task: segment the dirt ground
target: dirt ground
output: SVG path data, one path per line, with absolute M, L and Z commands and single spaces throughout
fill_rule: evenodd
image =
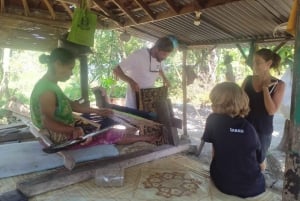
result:
M 269 152 L 267 159 L 267 169 L 264 173 L 266 179 L 266 183 L 268 187 L 272 189 L 281 193 L 283 185 L 283 174 L 285 162 L 285 154 L 277 149 L 283 135 L 285 119 L 283 115 L 277 112 L 274 117 L 274 129 L 271 146 Z M 206 118 L 211 112 L 210 107 L 201 107 L 197 108 L 196 106 L 188 105 L 187 108 L 187 126 L 188 136 L 194 148 L 199 146 L 205 125 Z M 209 164 L 211 159 L 211 145 L 208 143 L 206 143 L 199 157 L 193 156 L 193 148 L 189 153 L 185 153 L 190 157 L 201 162 L 202 163 Z M 182 119 L 182 104 L 173 104 L 173 109 L 175 116 Z M 182 130 L 178 130 L 180 134 L 182 138 Z

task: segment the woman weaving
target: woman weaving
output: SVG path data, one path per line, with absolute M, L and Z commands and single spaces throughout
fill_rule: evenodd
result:
M 75 57 L 69 50 L 62 48 L 55 48 L 49 56 L 44 54 L 39 57 L 41 63 L 47 64 L 48 68 L 47 72 L 43 76 L 35 85 L 31 94 L 30 103 L 31 116 L 33 124 L 40 129 L 44 129 L 48 131 L 47 134 L 50 140 L 55 144 L 60 144 L 68 140 L 81 138 L 85 134 L 82 128 L 75 125 L 75 120 L 73 116 L 73 112 L 86 113 L 96 113 L 97 115 L 106 116 L 113 114 L 112 110 L 100 108 L 93 108 L 79 104 L 78 102 L 73 101 L 66 97 L 66 96 L 57 84 L 59 82 L 64 82 L 68 80 L 72 74 L 72 71 L 75 65 Z M 81 147 L 99 144 L 106 144 L 110 143 L 115 144 L 127 144 L 139 141 L 153 142 L 154 138 L 153 136 L 147 136 L 125 135 L 121 132 L 115 133 L 111 136 L 111 132 L 107 132 L 107 133 L 89 138 L 84 142 L 80 144 Z

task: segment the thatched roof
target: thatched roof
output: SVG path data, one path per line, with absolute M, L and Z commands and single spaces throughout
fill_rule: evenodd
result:
M 181 43 L 188 45 L 207 45 L 225 43 L 232 43 L 252 41 L 288 40 L 292 37 L 284 31 L 279 31 L 274 34 L 274 30 L 283 23 L 287 22 L 293 1 L 294 0 L 182 0 L 89 0 L 90 9 L 98 15 L 98 29 L 116 29 L 122 31 L 126 31 L 131 34 L 145 39 L 151 41 L 165 35 L 173 35 L 177 37 Z M 21 48 L 29 49 L 46 50 L 56 47 L 58 38 L 70 28 L 74 8 L 78 5 L 79 0 L 0 0 L 0 47 Z M 200 18 L 200 24 L 196 26 L 198 19 L 196 18 Z

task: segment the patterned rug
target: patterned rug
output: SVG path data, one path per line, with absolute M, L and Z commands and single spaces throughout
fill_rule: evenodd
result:
M 146 199 L 147 200 L 170 200 L 174 201 L 191 200 L 205 200 L 209 195 L 207 191 L 208 187 L 208 178 L 191 171 L 178 170 L 172 169 L 148 169 L 144 168 L 146 169 L 141 170 L 141 177 L 139 181 L 138 187 L 135 193 L 134 197 L 138 200 Z
M 153 161 L 125 169 L 124 185 L 121 187 L 101 187 L 95 184 L 95 179 L 90 180 L 73 185 L 57 190 L 45 193 L 31 198 L 30 201 L 55 201 L 59 200 L 68 201 L 180 201 L 184 200 L 193 201 L 241 201 L 245 200 L 250 201 L 280 201 L 282 196 L 269 191 L 255 198 L 247 199 L 243 199 L 233 196 L 226 195 L 217 190 L 210 181 L 208 171 L 208 167 L 183 155 L 178 154 Z M 4 179 L 0 180 L 0 193 L 6 192 L 10 190 L 14 190 L 14 184 L 18 179 L 15 177 L 10 179 Z

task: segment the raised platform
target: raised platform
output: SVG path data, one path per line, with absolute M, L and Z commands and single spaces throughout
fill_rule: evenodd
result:
M 52 169 L 59 167 L 63 167 L 64 163 L 62 157 L 56 154 L 47 154 L 42 151 L 43 146 L 37 141 L 33 141 L 29 142 L 15 143 L 8 144 L 4 144 L 0 145 L 1 160 L 0 161 L 0 178 L 2 178 L 14 176 Z M 65 151 L 69 154 L 74 158 L 77 163 L 93 160 L 100 159 L 106 157 L 118 156 L 119 154 L 118 149 L 113 145 L 100 145 L 77 150 Z

